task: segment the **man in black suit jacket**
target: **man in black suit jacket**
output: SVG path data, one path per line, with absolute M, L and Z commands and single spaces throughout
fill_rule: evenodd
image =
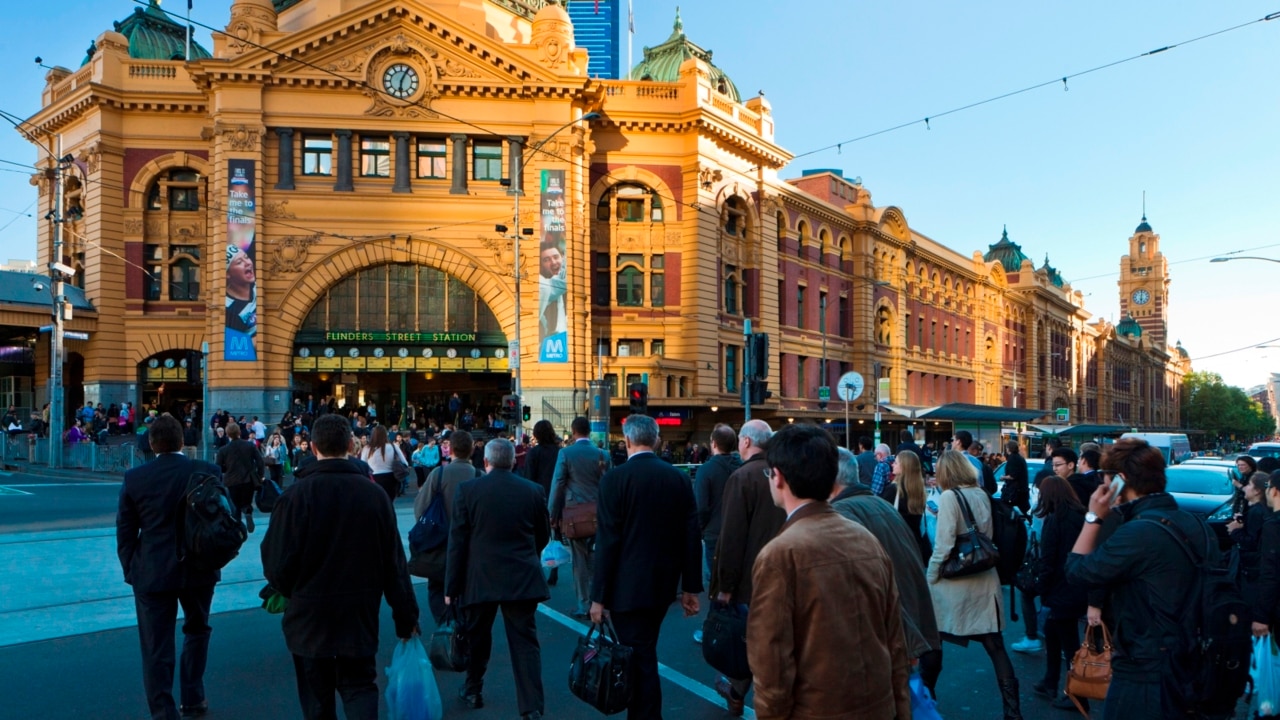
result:
M 459 484 L 454 498 L 446 566 L 445 603 L 462 609 L 466 636 L 471 648 L 466 680 L 458 695 L 472 708 L 483 708 L 483 680 L 491 654 L 493 625 L 498 609 L 502 610 L 517 692 L 518 708 L 523 720 L 540 720 L 544 707 L 540 652 L 535 619 L 538 603 L 551 597 L 541 570 L 540 556 L 551 535 L 543 487 L 513 474 L 515 447 L 506 439 L 496 438 L 484 444 L 485 475 Z
M 189 460 L 182 452 L 184 431 L 176 419 L 166 413 L 151 423 L 150 440 L 157 457 L 143 466 L 126 471 L 120 493 L 116 523 L 117 551 L 126 582 L 133 587 L 142 655 L 144 686 L 152 720 L 171 720 L 180 716 L 173 695 L 176 611 L 180 603 L 184 613 L 180 695 L 182 716 L 202 715 L 208 709 L 203 680 L 211 631 L 208 621 L 214 586 L 220 579 L 220 572 L 181 561 L 182 540 L 178 532 L 178 516 L 191 474 L 198 471 L 221 478 L 220 469 L 206 462 Z
M 651 417 L 631 414 L 623 425 L 628 460 L 602 477 L 597 508 L 597 539 L 595 574 L 591 590 L 591 620 L 600 624 L 608 614 L 622 644 L 633 648 L 634 682 L 628 720 L 661 719 L 661 696 L 656 649 L 661 624 L 678 589 L 683 588 L 681 603 L 687 618 L 700 612 L 698 595 L 702 590 L 701 555 L 697 509 L 689 478 L 653 453 L 658 441 L 658 426 Z

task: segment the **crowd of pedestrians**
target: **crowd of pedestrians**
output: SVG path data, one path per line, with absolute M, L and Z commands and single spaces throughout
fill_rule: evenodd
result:
M 1035 592 L 1022 594 L 1028 634 L 1013 650 L 1045 653 L 1043 672 L 1030 679 L 1030 691 L 1074 712 L 1063 681 L 1085 625 L 1107 624 L 1114 644 L 1105 718 L 1167 718 L 1204 710 L 1205 696 L 1177 683 L 1202 672 L 1200 655 L 1179 624 L 1201 604 L 1199 570 L 1221 560 L 1216 541 L 1185 551 L 1178 538 L 1214 538 L 1203 519 L 1180 510 L 1165 488 L 1164 456 L 1140 439 L 1076 450 L 1049 445 L 1045 474 L 1030 479 L 1017 442 L 1002 447 L 1007 471 L 994 479 L 964 430 L 936 454 L 904 436 L 895 451 L 861 438 L 856 453 L 843 448 L 820 426 L 788 423 L 776 432 L 763 420 L 716 426 L 695 454 L 707 453 L 693 479 L 665 459 L 657 422 L 641 414 L 625 419 L 621 452 L 596 446 L 587 418 L 574 418 L 566 444 L 547 420 L 534 424 L 531 448 L 499 431 L 484 442 L 450 422 L 427 431 L 377 421 L 376 409 L 355 419 L 333 411 L 314 414 L 300 401 L 301 411 L 271 429 L 256 418 L 242 425 L 221 411 L 213 415 L 219 446 L 213 465 L 184 454 L 191 424 L 160 414 L 147 427 L 154 460 L 125 474 L 116 531 L 121 567 L 136 599 L 147 701 L 153 718 L 201 715 L 209 708 L 203 680 L 209 633 L 208 613 L 218 574 L 179 562 L 178 499 L 193 471 L 220 475 L 235 515 L 252 533 L 254 490 L 269 481 L 283 486 L 260 550 L 264 577 L 288 603 L 281 624 L 305 718 L 334 718 L 339 698 L 347 718 L 377 718 L 377 625 L 382 600 L 391 605 L 396 637 L 409 640 L 422 631 L 410 573 L 424 577 L 431 627 L 455 617 L 470 650 L 457 701 L 468 708 L 483 708 L 493 626 L 501 611 L 522 719 L 539 720 L 546 711 L 536 614 L 560 575 L 543 569 L 542 555 L 550 542 L 567 544 L 577 620 L 610 624 L 632 653 L 629 720 L 662 717 L 658 640 L 672 602 L 692 617 L 709 605 L 745 614 L 748 675 L 710 680 L 731 715 L 743 715 L 749 702 L 759 718 L 826 717 L 911 718 L 910 675 L 936 696 L 946 645 L 979 644 L 989 657 L 1004 718 L 1023 718 L 1023 691 L 1005 645 L 1007 603 L 997 567 L 955 573 L 956 555 L 979 533 L 1001 542 L 1000 517 L 1028 523 L 1039 548 Z M 1239 485 L 1239 513 L 1228 529 L 1242 567 L 1240 583 L 1256 636 L 1267 636 L 1280 613 L 1280 491 L 1265 468 L 1249 462 Z M 413 516 L 420 520 L 439 499 L 447 527 L 447 542 L 407 558 L 393 508 L 408 475 L 418 487 Z M 177 606 L 184 611 L 179 699 L 172 697 Z M 953 698 L 937 697 L 944 714 Z

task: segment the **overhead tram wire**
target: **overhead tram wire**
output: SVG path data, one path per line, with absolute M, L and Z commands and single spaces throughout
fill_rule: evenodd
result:
M 1280 19 L 1280 10 L 1263 17 L 1141 53 L 1084 70 L 1058 77 L 978 101 L 902 123 L 880 130 L 798 154 L 793 156 L 794 160 L 835 149 L 839 151 L 843 145 L 854 143 L 923 123 L 929 130 L 930 121 L 1053 85 L 1062 84 L 1064 89 L 1068 89 L 1067 81 L 1148 57 L 1248 27 L 1252 25 Z
M 1247 346 L 1208 355 L 1201 356 L 1191 359 L 1192 362 L 1195 362 L 1250 350 L 1257 349 L 1261 346 L 1280 341 L 1280 337 L 1270 339 L 1257 342 Z
M 1224 255 L 1233 255 L 1245 252 L 1249 252 L 1280 247 L 1280 243 L 1273 243 L 1268 245 L 1245 248 L 1225 253 L 1219 253 L 1169 262 L 1170 265 L 1178 265 L 1207 260 Z M 1072 284 L 1091 280 L 1104 279 L 1120 275 L 1120 272 L 1110 272 L 1078 278 L 1073 278 L 1067 281 Z

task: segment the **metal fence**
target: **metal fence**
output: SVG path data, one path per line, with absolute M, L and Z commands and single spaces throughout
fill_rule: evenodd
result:
M 61 467 L 68 469 L 83 469 L 91 472 L 110 473 L 120 473 L 143 464 L 146 459 L 134 443 L 112 444 L 88 443 L 62 444 Z M 0 447 L 0 462 L 22 466 L 49 466 L 50 439 L 27 434 L 8 435 Z

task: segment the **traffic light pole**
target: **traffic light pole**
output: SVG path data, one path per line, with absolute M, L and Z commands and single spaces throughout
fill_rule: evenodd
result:
M 751 407 L 750 386 L 754 378 L 754 371 L 752 367 L 751 336 L 751 322 L 749 318 L 745 318 L 743 328 L 744 343 L 743 348 L 743 378 L 741 383 L 742 399 L 744 410 L 744 423 L 751 420 Z

